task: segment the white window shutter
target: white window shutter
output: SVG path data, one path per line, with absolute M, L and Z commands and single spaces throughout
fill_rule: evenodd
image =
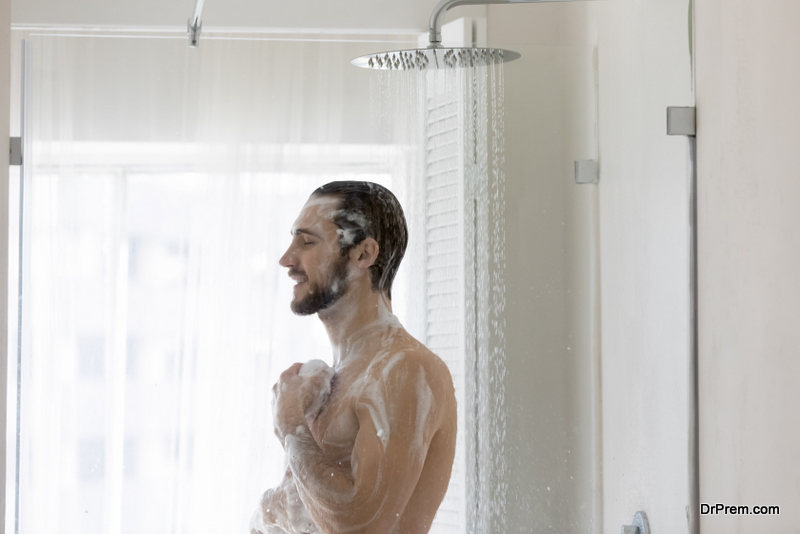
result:
M 425 207 L 426 263 L 426 345 L 448 364 L 454 383 L 458 405 L 458 434 L 454 464 L 448 491 L 440 507 L 430 532 L 434 534 L 464 534 L 466 530 L 466 514 L 465 397 L 465 305 L 464 192 L 463 130 L 459 114 L 460 104 L 460 92 L 452 82 L 448 88 L 430 73 L 426 115 Z
M 476 183 L 485 181 L 486 161 L 474 161 L 475 139 L 467 139 L 468 132 L 475 132 L 476 121 L 473 89 L 466 91 L 462 84 L 471 82 L 471 77 L 451 71 L 429 70 L 426 82 L 425 153 L 424 193 L 425 197 L 425 294 L 426 310 L 425 333 L 426 345 L 448 365 L 453 379 L 458 405 L 458 435 L 454 462 L 449 488 L 433 522 L 430 534 L 466 534 L 476 515 L 467 509 L 477 497 L 470 489 L 476 475 L 475 438 L 468 436 L 478 422 L 473 419 L 467 424 L 466 413 L 474 414 L 476 400 L 468 396 L 466 392 L 475 393 L 474 370 L 467 368 L 467 362 L 474 362 L 475 355 L 468 356 L 468 351 L 475 351 L 476 307 L 475 289 L 477 282 L 475 269 L 476 219 L 484 211 L 476 209 Z M 471 46 L 475 40 L 485 36 L 485 18 L 461 18 L 445 25 L 442 29 L 445 46 Z

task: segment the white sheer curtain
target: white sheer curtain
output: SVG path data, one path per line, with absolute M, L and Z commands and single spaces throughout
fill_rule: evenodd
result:
M 244 532 L 262 491 L 278 482 L 283 470 L 282 451 L 271 430 L 270 390 L 279 373 L 292 362 L 331 357 L 327 338 L 316 318 L 298 318 L 289 313 L 290 282 L 276 262 L 288 242 L 290 226 L 311 190 L 330 180 L 363 178 L 403 191 L 402 175 L 414 166 L 414 148 L 381 145 L 370 122 L 369 73 L 348 66 L 349 58 L 394 44 L 240 39 L 204 39 L 199 50 L 188 49 L 185 39 L 40 35 L 30 37 L 25 179 L 19 532 L 131 534 Z M 400 311 L 414 306 L 399 301 Z

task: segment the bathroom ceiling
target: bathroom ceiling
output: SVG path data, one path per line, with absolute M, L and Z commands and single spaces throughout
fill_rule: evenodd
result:
M 309 29 L 375 31 L 426 31 L 429 15 L 439 0 L 205 0 L 202 18 L 204 29 L 220 28 L 263 29 Z M 33 25 L 183 27 L 194 12 L 195 0 L 12 0 L 12 23 L 21 26 Z

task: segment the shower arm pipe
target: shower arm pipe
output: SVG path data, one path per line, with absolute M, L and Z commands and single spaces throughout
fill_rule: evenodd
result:
M 199 38 L 202 26 L 201 18 L 205 0 L 196 0 L 195 8 L 193 17 L 188 22 L 188 26 L 189 46 L 192 48 L 196 48 L 199 42 Z
M 445 12 L 454 7 L 469 5 L 483 5 L 514 4 L 556 2 L 567 2 L 576 0 L 441 0 L 432 13 L 430 19 L 430 25 L 429 38 L 430 46 L 435 47 L 441 44 L 441 29 Z

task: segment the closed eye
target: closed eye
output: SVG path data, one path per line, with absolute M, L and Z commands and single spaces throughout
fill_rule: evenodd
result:
M 298 238 L 303 238 L 303 245 L 316 243 L 320 239 L 319 235 L 307 229 L 300 228 L 298 229 L 294 229 L 291 233 L 293 237 Z

